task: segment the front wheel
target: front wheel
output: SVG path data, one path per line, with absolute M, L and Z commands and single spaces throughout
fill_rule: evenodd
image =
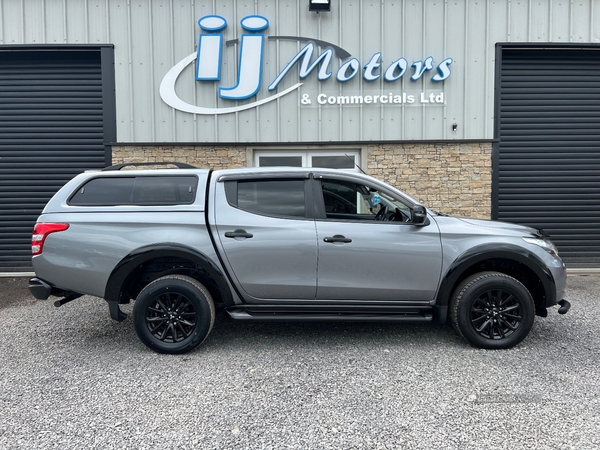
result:
M 169 275 L 160 278 L 150 283 L 141 291 L 136 300 L 133 311 L 134 321 L 134 327 L 139 338 L 147 346 L 158 353 L 179 354 L 188 352 L 202 343 L 206 338 L 213 327 L 215 316 L 215 310 L 212 298 L 207 289 L 195 279 L 181 275 Z
M 527 336 L 533 325 L 535 313 L 535 305 L 530 293 L 524 285 L 514 278 L 498 272 L 483 272 L 472 276 L 463 281 L 454 292 L 450 306 L 450 317 L 455 330 L 475 347 L 489 349 L 505 349 L 513 347 L 519 343 Z

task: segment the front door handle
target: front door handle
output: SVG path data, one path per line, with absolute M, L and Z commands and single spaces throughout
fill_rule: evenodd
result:
M 225 237 L 228 238 L 252 238 L 253 234 L 249 233 L 242 229 L 236 229 L 235 231 L 231 232 L 232 231 L 226 232 L 225 233 Z
M 353 239 L 346 238 L 345 236 L 341 235 L 335 235 L 332 237 L 325 237 L 322 241 L 329 243 L 351 243 Z

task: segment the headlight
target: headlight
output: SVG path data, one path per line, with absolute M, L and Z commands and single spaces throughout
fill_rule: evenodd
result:
M 548 252 L 553 256 L 558 258 L 558 251 L 554 244 L 549 240 L 544 239 L 540 238 L 527 237 L 523 237 L 523 241 L 524 240 L 529 243 L 534 244 L 539 246 Z

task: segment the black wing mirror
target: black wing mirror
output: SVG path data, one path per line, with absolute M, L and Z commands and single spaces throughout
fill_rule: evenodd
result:
M 412 208 L 412 223 L 415 225 L 426 225 L 427 223 L 427 215 L 426 208 L 420 205 L 417 205 Z

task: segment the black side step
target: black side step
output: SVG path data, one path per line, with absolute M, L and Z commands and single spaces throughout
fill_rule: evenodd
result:
M 246 321 L 277 322 L 374 322 L 429 322 L 433 320 L 432 314 L 339 314 L 331 313 L 300 314 L 290 313 L 251 313 L 241 310 L 232 310 L 227 312 L 232 319 Z

